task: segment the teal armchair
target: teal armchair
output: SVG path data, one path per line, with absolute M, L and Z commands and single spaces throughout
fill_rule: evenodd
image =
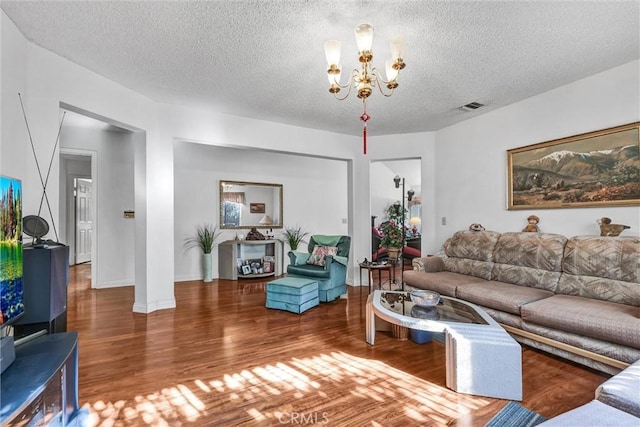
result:
M 318 284 L 320 302 L 326 302 L 333 301 L 341 295 L 346 293 L 346 280 L 347 270 L 350 248 L 350 237 L 337 235 L 312 235 L 308 245 L 308 252 L 291 251 L 288 253 L 290 260 L 290 264 L 287 268 L 287 276 L 302 277 L 317 280 Z M 336 247 L 338 252 L 334 255 L 326 255 L 324 258 L 324 265 L 312 264 L 308 263 L 319 257 L 313 255 L 315 246 L 324 247 Z

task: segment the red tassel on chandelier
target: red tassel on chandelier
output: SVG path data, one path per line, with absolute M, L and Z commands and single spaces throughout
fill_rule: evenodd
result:
M 371 119 L 371 116 L 367 114 L 366 109 L 365 110 L 361 116 L 360 115 L 360 120 L 363 121 L 363 154 L 366 155 L 367 153 L 367 121 Z

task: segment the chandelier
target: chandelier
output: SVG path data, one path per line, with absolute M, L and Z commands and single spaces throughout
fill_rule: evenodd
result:
M 359 117 L 363 124 L 363 150 L 365 155 L 367 150 L 366 140 L 367 132 L 367 121 L 371 119 L 366 110 L 366 103 L 368 98 L 376 87 L 384 97 L 390 97 L 398 86 L 397 78 L 400 71 L 406 66 L 402 58 L 404 47 L 404 40 L 401 36 L 391 40 L 390 44 L 392 57 L 385 62 L 386 74 L 386 81 L 381 75 L 377 68 L 372 65 L 373 53 L 372 54 L 373 27 L 369 24 L 360 24 L 355 29 L 355 36 L 358 49 L 360 68 L 352 70 L 346 84 L 342 85 L 340 79 L 342 71 L 340 63 L 341 47 L 341 42 L 337 40 L 327 40 L 324 45 L 325 53 L 328 65 L 327 74 L 330 85 L 329 90 L 339 100 L 345 100 L 351 93 L 352 89 L 357 89 L 357 97 L 363 100 L 363 114 Z M 346 88 L 346 94 L 340 96 L 339 92 Z

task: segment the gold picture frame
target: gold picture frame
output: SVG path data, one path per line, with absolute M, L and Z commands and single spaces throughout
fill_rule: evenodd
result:
M 611 206 L 640 206 L 640 122 L 628 124 L 518 148 L 507 150 L 508 186 L 508 210 L 542 209 Z

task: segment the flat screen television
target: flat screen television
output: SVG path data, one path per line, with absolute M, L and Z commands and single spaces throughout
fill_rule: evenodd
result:
M 0 330 L 13 322 L 24 313 L 23 266 L 22 239 L 22 185 L 21 180 L 0 175 Z

